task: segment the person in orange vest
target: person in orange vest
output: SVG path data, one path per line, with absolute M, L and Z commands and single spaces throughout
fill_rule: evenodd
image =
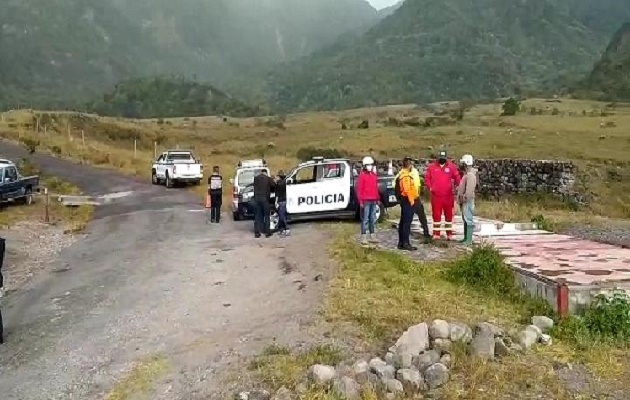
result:
M 414 205 L 419 196 L 412 176 L 411 177 L 412 159 L 408 157 L 403 160 L 403 167 L 398 175 L 395 185 L 395 189 L 401 208 L 401 213 L 398 226 L 398 232 L 399 236 L 398 245 L 398 249 L 408 251 L 417 250 L 417 247 L 412 246 L 410 242 L 411 226 L 414 214 Z
M 441 236 L 441 224 L 442 214 L 444 214 L 446 235 L 447 240 L 451 240 L 453 235 L 453 230 L 452 226 L 455 203 L 455 197 L 454 188 L 460 185 L 461 177 L 456 165 L 447 159 L 447 153 L 444 149 L 438 152 L 438 159 L 427 167 L 425 174 L 425 184 L 430 193 L 433 223 L 433 237 L 438 240 Z

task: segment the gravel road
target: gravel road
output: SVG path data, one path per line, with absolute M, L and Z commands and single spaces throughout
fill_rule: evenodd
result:
M 331 271 L 331 264 L 323 248 L 327 239 L 326 233 L 305 224 L 295 226 L 291 238 L 254 239 L 251 222 L 234 223 L 226 214 L 220 226 L 206 224 L 206 218 L 198 197 L 182 189 L 165 189 L 107 171 L 73 164 L 50 156 L 34 154 L 33 159 L 46 173 L 74 183 L 91 195 L 132 190 L 131 195 L 99 208 L 86 236 L 61 251 L 48 270 L 33 279 L 23 288 L 4 299 L 3 310 L 6 327 L 6 344 L 0 347 L 0 392 L 3 400 L 102 399 L 112 392 L 123 393 L 136 374 L 132 367 L 154 356 L 164 368 L 151 374 L 156 380 L 148 399 L 192 399 L 225 398 L 220 382 L 241 357 L 255 354 L 273 340 L 289 344 L 308 341 L 312 322 Z M 23 156 L 23 150 L 6 142 L 0 142 L 0 156 L 15 158 Z

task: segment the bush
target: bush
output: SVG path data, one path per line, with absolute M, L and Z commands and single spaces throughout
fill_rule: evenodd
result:
M 556 228 L 555 222 L 546 218 L 541 214 L 538 214 L 531 219 L 531 222 L 536 223 L 538 229 L 547 231 L 552 232 L 554 232 Z
M 555 330 L 556 335 L 573 341 L 578 343 L 586 341 L 599 341 L 630 342 L 630 296 L 621 290 L 617 290 L 608 295 L 600 294 L 595 299 L 584 311 L 581 317 L 577 316 L 573 316 L 562 320 Z
M 506 100 L 502 106 L 502 116 L 513 116 L 517 114 L 517 113 L 520 109 L 520 103 L 517 99 L 513 98 L 508 98 L 510 99 Z
M 29 137 L 21 137 L 20 140 L 21 144 L 27 149 L 30 154 L 34 154 L 35 153 L 37 148 L 40 144 L 40 142 Z
M 301 148 L 297 151 L 296 156 L 300 161 L 305 161 L 310 160 L 314 157 L 319 156 L 326 158 L 344 158 L 348 155 L 343 152 L 337 149 L 327 149 L 308 147 L 304 147 L 306 148 Z

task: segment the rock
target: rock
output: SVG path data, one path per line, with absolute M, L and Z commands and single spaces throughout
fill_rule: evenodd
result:
M 271 396 L 271 395 L 268 391 L 264 390 L 253 390 L 248 393 L 248 395 L 247 400 L 270 400 Z
M 424 380 L 421 374 L 418 370 L 414 369 L 401 369 L 397 371 L 396 378 L 401 382 L 406 393 L 417 393 L 423 388 L 424 384 Z
M 354 371 L 353 367 L 348 365 L 344 363 L 340 363 L 342 364 L 338 364 L 335 368 L 336 374 L 339 377 L 344 376 L 348 376 L 353 377 L 354 375 Z
M 392 363 L 395 367 L 399 369 L 402 368 L 407 368 L 411 367 L 413 359 L 416 355 L 413 355 L 409 352 L 401 352 L 400 354 L 396 354 L 394 357 L 393 363 Z
M 536 332 L 529 329 L 527 329 L 520 332 L 517 338 L 517 344 L 521 346 L 523 350 L 528 350 L 533 345 L 537 342 L 538 338 Z
M 363 383 L 367 382 L 368 378 L 368 375 L 370 371 L 370 367 L 368 363 L 367 362 L 363 360 L 358 360 L 360 361 L 355 362 L 352 368 L 355 377 L 359 383 Z
M 552 345 L 552 339 L 550 335 L 546 334 L 542 334 L 540 338 L 541 345 L 542 344 L 548 346 Z
M 538 327 L 543 333 L 547 333 L 548 332 L 552 329 L 554 325 L 554 321 L 550 318 L 545 316 L 535 316 L 533 317 L 532 318 L 532 325 L 534 325 Z
M 235 395 L 235 400 L 248 400 L 249 398 L 249 392 L 248 392 L 242 391 L 244 392 L 237 392 Z
M 495 343 L 494 352 L 496 356 L 500 357 L 504 357 L 510 354 L 511 350 L 508 344 L 507 345 L 504 339 L 505 338 L 496 338 L 494 339 Z
M 439 338 L 434 340 L 433 345 L 433 349 L 434 349 L 441 352 L 442 353 L 449 352 L 451 348 L 452 342 L 448 339 L 441 339 Z
M 371 371 L 377 375 L 380 379 L 387 378 L 393 378 L 395 374 L 395 366 L 389 365 L 379 358 L 375 358 L 370 361 L 369 365 Z
M 449 337 L 452 342 L 458 342 L 469 343 L 472 339 L 472 329 L 468 325 L 461 323 L 451 323 L 450 326 L 450 333 Z
M 335 378 L 336 372 L 334 367 L 320 364 L 317 364 L 310 367 L 308 375 L 311 381 L 317 384 L 325 384 L 331 382 Z
M 426 323 L 421 323 L 411 327 L 401 335 L 394 346 L 389 350 L 401 359 L 398 361 L 404 361 L 409 358 L 409 354 L 412 357 L 417 355 L 429 348 L 429 344 L 430 346 L 428 327 Z
M 503 332 L 502 329 L 495 325 L 488 322 L 483 322 L 476 325 L 475 333 L 476 335 L 480 333 L 481 332 L 491 332 L 493 336 L 497 337 L 498 336 L 503 336 Z
M 413 364 L 420 372 L 424 372 L 428 367 L 438 362 L 439 362 L 441 354 L 435 350 L 430 350 L 425 352 L 414 358 Z
M 296 393 L 300 394 L 304 394 L 308 392 L 309 388 L 308 387 L 308 383 L 306 382 L 301 382 L 297 384 L 295 388 Z
M 477 335 L 473 339 L 470 348 L 471 354 L 475 356 L 484 360 L 494 360 L 495 356 L 495 338 L 494 334 L 492 330 L 487 329 L 478 331 Z
M 443 364 L 449 368 L 451 368 L 452 364 L 452 356 L 449 354 L 443 354 L 441 357 L 439 362 L 442 364 Z
M 361 388 L 358 382 L 351 378 L 346 376 L 336 379 L 333 384 L 333 390 L 342 398 L 349 400 L 356 399 L 360 399 Z
M 542 332 L 540 328 L 534 325 L 529 325 L 524 329 L 534 332 L 536 335 L 537 340 L 541 338 Z
M 396 400 L 396 395 L 393 393 L 386 393 L 385 396 L 385 400 Z
M 391 352 L 388 352 L 385 356 L 384 361 L 388 364 L 394 364 L 395 362 L 395 354 Z
M 431 324 L 429 331 L 429 336 L 434 339 L 448 339 L 450 336 L 450 327 L 448 322 L 443 320 L 435 319 Z
M 273 400 L 292 400 L 292 396 L 293 396 L 292 392 L 290 390 L 283 386 L 276 392 L 272 399 Z
M 435 389 L 443 385 L 448 382 L 449 378 L 449 370 L 445 365 L 440 363 L 436 363 L 427 368 L 424 374 L 424 378 L 430 390 Z
M 383 382 L 384 386 L 387 391 L 395 394 L 404 392 L 404 388 L 402 383 L 399 380 L 391 378 L 388 378 L 383 380 Z

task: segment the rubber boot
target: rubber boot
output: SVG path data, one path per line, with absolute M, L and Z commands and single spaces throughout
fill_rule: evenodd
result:
M 458 243 L 465 243 L 466 239 L 466 237 L 468 230 L 468 226 L 466 222 L 464 220 L 464 236 L 460 241 L 459 239 Z
M 465 235 L 465 239 L 463 243 L 465 245 L 471 245 L 473 242 L 473 231 L 474 225 L 471 224 L 471 225 L 467 227 Z

